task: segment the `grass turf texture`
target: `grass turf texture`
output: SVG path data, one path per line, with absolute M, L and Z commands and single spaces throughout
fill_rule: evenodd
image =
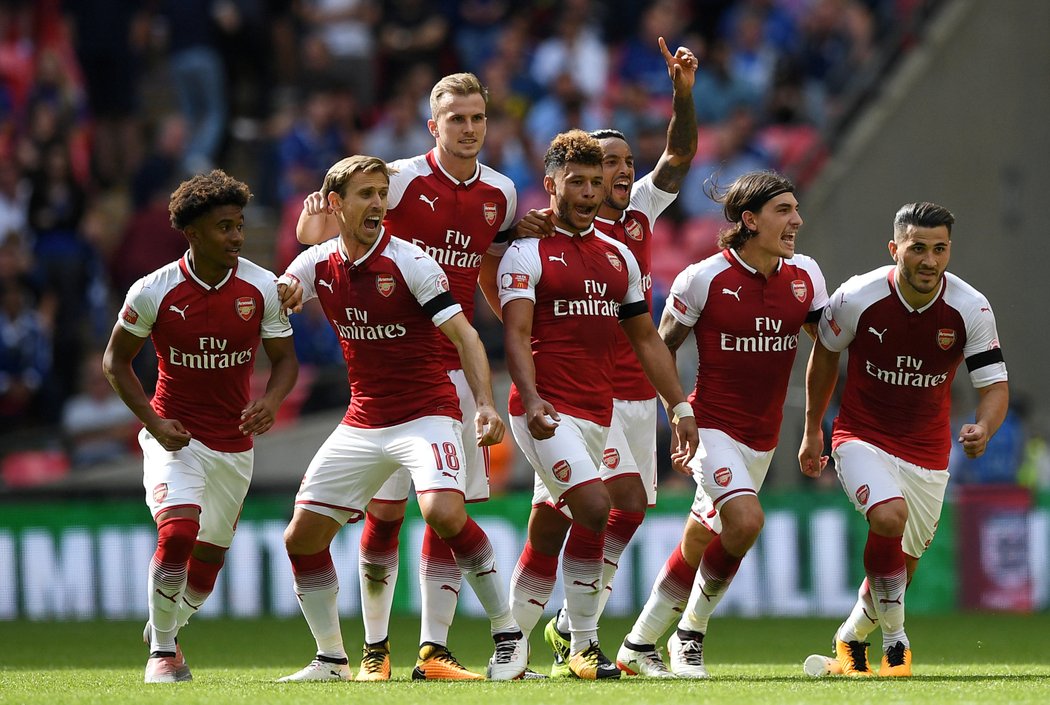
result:
M 121 622 L 40 623 L 0 621 L 0 703 L 52 704 L 139 703 L 154 705 L 224 705 L 228 703 L 301 705 L 335 702 L 366 702 L 370 705 L 439 705 L 566 704 L 601 700 L 601 705 L 640 705 L 646 703 L 835 703 L 853 702 L 1014 704 L 1050 702 L 1050 654 L 1045 636 L 1050 630 L 1050 614 L 1028 615 L 969 615 L 909 618 L 908 630 L 915 649 L 914 678 L 902 680 L 857 680 L 829 677 L 814 679 L 802 674 L 802 662 L 809 653 L 828 653 L 836 621 L 811 619 L 715 619 L 705 652 L 712 677 L 709 681 L 657 681 L 631 677 L 597 683 L 562 679 L 511 683 L 467 683 L 411 682 L 419 623 L 413 618 L 397 618 L 392 622 L 394 679 L 391 683 L 275 683 L 275 679 L 303 667 L 313 655 L 313 645 L 304 620 L 194 621 L 180 639 L 195 677 L 191 684 L 144 685 L 141 676 L 147 653 L 140 641 L 141 623 Z M 482 672 L 493 648 L 486 623 L 459 618 L 453 628 L 451 647 L 463 664 Z M 626 620 L 603 620 L 603 648 L 611 659 L 631 623 Z M 542 639 L 542 621 L 533 636 L 532 667 L 543 672 L 549 668 L 550 654 Z M 355 670 L 362 630 L 359 622 L 350 619 L 342 625 Z M 878 644 L 870 652 L 877 665 Z

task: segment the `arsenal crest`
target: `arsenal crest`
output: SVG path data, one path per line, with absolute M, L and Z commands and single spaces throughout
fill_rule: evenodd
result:
M 493 202 L 485 202 L 483 205 L 483 213 L 486 223 L 491 226 L 495 224 L 497 213 L 497 205 Z
M 618 256 L 610 252 L 606 252 L 606 255 L 610 263 L 613 267 L 618 272 L 622 271 L 622 264 Z
M 389 274 L 380 274 L 376 276 L 376 287 L 379 293 L 384 297 L 389 297 L 393 292 L 396 286 L 396 282 L 393 276 Z
M 154 501 L 159 504 L 163 502 L 168 497 L 168 487 L 167 483 L 160 483 L 154 487 L 152 494 Z
M 241 297 L 236 300 L 235 305 L 237 314 L 245 321 L 250 321 L 256 310 L 256 303 L 254 298 L 250 297 Z
M 641 241 L 644 236 L 644 232 L 640 223 L 636 220 L 632 218 L 625 222 L 625 232 L 630 238 L 636 241 Z
M 791 284 L 792 293 L 798 301 L 803 302 L 806 300 L 808 293 L 808 289 L 805 281 L 800 279 L 795 279 Z
M 564 460 L 559 460 L 552 468 L 553 473 L 558 480 L 563 483 L 568 482 L 571 476 L 571 467 L 568 462 Z
M 722 467 L 714 472 L 714 481 L 721 487 L 726 487 L 732 481 L 733 473 L 729 467 Z
M 866 505 L 870 496 L 870 489 L 868 485 L 863 485 L 856 491 L 856 496 L 857 500 L 860 505 Z
M 620 461 L 620 456 L 618 452 L 615 448 L 609 448 L 604 450 L 603 455 L 603 463 L 608 469 L 612 470 L 616 468 Z
M 938 330 L 937 335 L 937 342 L 939 347 L 943 350 L 947 351 L 953 346 L 956 340 L 956 330 L 943 328 Z

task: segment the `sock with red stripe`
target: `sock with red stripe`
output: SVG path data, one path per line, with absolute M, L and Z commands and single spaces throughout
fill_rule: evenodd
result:
M 486 534 L 474 520 L 467 516 L 466 522 L 459 533 L 444 540 L 452 553 L 461 572 L 471 586 L 490 619 L 492 633 L 517 632 L 519 628 L 512 614 L 503 583 L 498 573 L 491 544 Z
M 421 620 L 420 643 L 430 642 L 442 645 L 447 644 L 449 630 L 455 614 L 461 582 L 462 573 L 456 563 L 452 551 L 430 526 L 427 526 L 424 533 L 420 563 L 419 578 L 421 597 Z
M 902 536 L 888 537 L 879 535 L 869 530 L 864 552 L 864 566 L 876 613 L 882 629 L 884 648 L 901 641 L 908 648 L 909 642 L 904 631 L 905 612 L 904 599 L 907 583 L 907 575 L 905 555 L 902 549 Z
M 304 615 L 316 642 L 318 655 L 331 659 L 346 658 L 340 628 L 337 602 L 338 580 L 328 547 L 321 552 L 310 555 L 288 555 L 292 565 L 295 592 Z
M 380 643 L 388 638 L 391 609 L 398 572 L 398 560 L 399 532 L 404 519 L 380 520 L 367 511 L 360 541 L 359 562 L 359 577 L 363 619 L 366 643 L 373 644 Z
M 864 642 L 868 636 L 879 624 L 877 613 L 869 586 L 868 579 L 864 578 L 858 591 L 858 599 L 848 618 L 844 621 L 836 634 L 837 639 L 847 642 L 853 641 Z
M 199 523 L 195 518 L 181 517 L 172 517 L 159 521 L 157 548 L 150 562 L 149 575 L 149 620 L 152 627 L 151 652 L 174 654 L 178 607 L 186 587 L 188 563 L 199 528 Z
M 597 641 L 597 628 L 599 604 L 603 588 L 601 584 L 603 563 L 604 532 L 594 532 L 573 521 L 565 546 L 562 572 L 571 637 L 571 652 L 575 653 L 586 648 L 591 641 Z
M 544 554 L 537 551 L 527 542 L 512 574 L 510 586 L 510 597 L 512 613 L 524 634 L 528 638 L 541 616 L 549 600 L 557 578 L 558 556 Z
M 706 633 L 710 617 L 727 590 L 738 569 L 743 557 L 737 557 L 727 552 L 722 544 L 720 535 L 716 535 L 706 548 L 697 571 L 697 580 L 692 588 L 688 603 L 679 623 L 679 628 L 683 630 Z
M 188 564 L 188 570 L 186 588 L 178 607 L 177 625 L 180 630 L 200 608 L 213 591 L 219 573 L 224 564 L 224 560 L 214 563 L 210 563 L 199 560 L 191 555 Z
M 635 645 L 655 645 L 685 610 L 696 574 L 697 570 L 685 561 L 680 543 L 674 550 L 657 576 L 649 597 L 626 639 Z

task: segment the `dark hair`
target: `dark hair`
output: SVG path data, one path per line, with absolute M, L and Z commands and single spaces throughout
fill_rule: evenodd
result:
M 235 205 L 243 209 L 252 196 L 248 186 L 218 169 L 206 174 L 198 174 L 180 184 L 170 197 L 169 208 L 170 222 L 176 230 L 183 231 L 198 218 L 214 208 L 229 205 Z
M 748 240 L 757 235 L 742 222 L 742 214 L 747 211 L 756 213 L 771 199 L 783 193 L 794 193 L 796 187 L 789 179 L 771 170 L 761 170 L 746 173 L 740 176 L 722 192 L 716 183 L 710 179 L 705 184 L 705 194 L 723 205 L 723 215 L 731 225 L 720 232 L 718 242 L 720 248 L 738 249 Z
M 896 214 L 894 220 L 894 240 L 901 240 L 908 226 L 928 228 L 934 228 L 942 226 L 946 227 L 950 237 L 955 218 L 953 214 L 942 206 L 929 202 L 918 202 L 907 204 L 901 207 Z
M 600 143 L 594 138 L 581 130 L 575 129 L 557 135 L 552 141 L 544 157 L 545 174 L 552 177 L 554 172 L 570 163 L 592 166 L 602 166 L 603 153 Z
M 341 197 L 345 197 L 347 185 L 356 173 L 383 173 L 387 178 L 388 183 L 391 175 L 397 172 L 389 167 L 384 161 L 376 157 L 364 155 L 355 155 L 340 160 L 329 168 L 324 179 L 321 192 L 326 201 L 329 193 L 335 192 Z
M 589 135 L 595 139 L 600 140 L 611 138 L 617 138 L 627 143 L 627 139 L 622 131 L 610 128 L 604 128 L 596 130 L 590 132 Z

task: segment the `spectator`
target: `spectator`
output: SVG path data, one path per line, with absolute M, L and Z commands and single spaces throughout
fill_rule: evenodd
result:
M 134 445 L 134 439 L 141 425 L 134 415 L 114 392 L 102 371 L 102 353 L 94 352 L 85 358 L 81 373 L 81 391 L 67 401 L 62 413 L 62 431 L 69 449 L 70 458 L 74 467 L 83 467 L 113 460 L 126 454 Z
M 538 83 L 551 89 L 567 72 L 578 91 L 590 102 L 600 100 L 607 86 L 609 62 L 608 51 L 599 34 L 591 24 L 599 9 L 587 0 L 568 0 L 564 5 L 558 21 L 555 35 L 541 42 L 536 50 L 531 70 L 533 77 Z M 537 143 L 545 143 L 549 140 L 537 138 Z
M 358 105 L 367 106 L 373 103 L 375 92 L 374 78 L 376 71 L 374 56 L 375 52 L 374 34 L 380 15 L 380 9 L 375 0 L 307 0 L 299 4 L 299 12 L 307 31 L 321 40 L 331 58 L 333 71 L 347 82 Z
M 0 421 L 5 429 L 22 426 L 40 420 L 41 404 L 44 386 L 51 369 L 51 341 L 41 315 L 32 304 L 29 290 L 18 281 L 4 280 L 0 282 Z

